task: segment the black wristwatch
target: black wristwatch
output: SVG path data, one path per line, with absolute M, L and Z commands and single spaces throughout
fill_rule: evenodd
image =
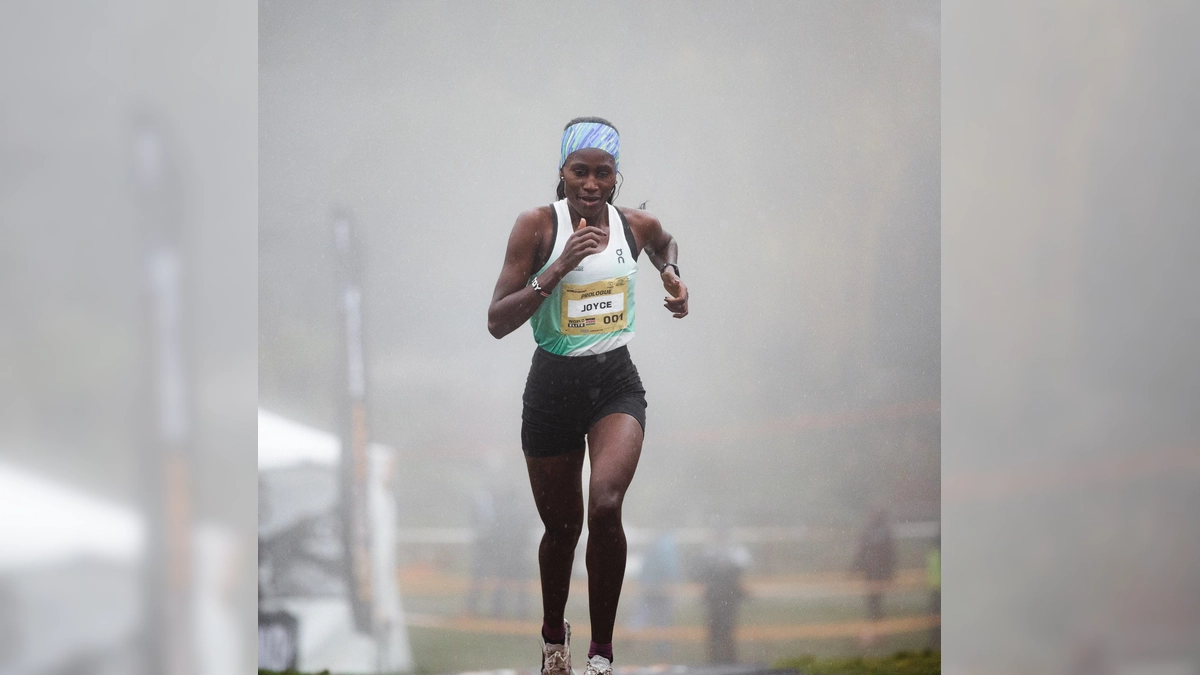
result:
M 663 269 L 659 272 L 665 271 L 666 267 L 670 267 L 674 268 L 674 271 L 677 278 L 681 278 L 681 276 L 678 265 L 674 263 L 668 263 L 663 266 Z

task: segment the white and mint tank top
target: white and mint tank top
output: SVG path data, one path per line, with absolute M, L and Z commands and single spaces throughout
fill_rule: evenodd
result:
M 637 267 L 631 232 L 623 216 L 615 206 L 608 204 L 609 235 L 606 250 L 587 257 L 558 284 L 531 317 L 530 322 L 536 342 L 542 348 L 557 355 L 574 356 L 601 354 L 626 345 L 634 336 L 635 315 L 634 290 Z M 540 275 L 561 255 L 572 232 L 572 223 L 565 198 L 552 204 L 556 229 L 553 249 L 546 263 L 534 276 Z

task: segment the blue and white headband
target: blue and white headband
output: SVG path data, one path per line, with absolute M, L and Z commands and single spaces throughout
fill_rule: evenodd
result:
M 571 153 L 584 148 L 597 148 L 608 152 L 614 159 L 615 166 L 619 171 L 619 160 L 620 146 L 618 132 L 610 126 L 601 123 L 589 122 L 580 122 L 570 126 L 563 132 L 560 155 L 560 169 L 564 166 L 567 158 Z

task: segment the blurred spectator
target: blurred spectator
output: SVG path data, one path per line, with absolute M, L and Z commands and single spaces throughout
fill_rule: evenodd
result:
M 472 532 L 472 548 L 471 577 L 467 595 L 467 614 L 478 615 L 480 598 L 486 586 L 494 584 L 500 533 L 498 527 L 496 501 L 493 489 L 488 486 L 476 491 L 472 496 L 470 524 Z
M 468 590 L 466 611 L 470 615 L 479 615 L 483 610 L 484 595 L 490 591 L 491 599 L 488 615 L 492 617 L 502 617 L 509 614 L 511 599 L 515 618 L 527 616 L 528 600 L 525 585 L 533 576 L 531 569 L 534 543 L 530 535 L 533 526 L 530 511 L 522 501 L 523 493 L 517 482 L 505 478 L 505 466 L 501 460 L 493 456 L 488 461 L 489 483 L 473 494 L 470 524 L 473 534 L 471 578 Z
M 506 487 L 495 494 L 496 516 L 495 528 L 496 538 L 494 543 L 496 559 L 495 569 L 496 579 L 493 601 L 493 616 L 503 617 L 508 615 L 510 597 L 515 602 L 515 618 L 527 617 L 528 595 L 524 586 L 532 578 L 531 567 L 533 541 L 530 535 L 532 524 L 529 509 L 523 508 L 522 499 L 524 492 L 518 489 L 516 483 L 506 483 Z
M 747 595 L 742 583 L 742 576 L 749 563 L 749 553 L 744 547 L 734 543 L 727 528 L 718 529 L 715 543 L 702 557 L 698 576 L 704 587 L 703 596 L 708 632 L 708 644 L 709 662 L 713 664 L 732 664 L 737 662 L 735 634 L 740 605 Z
M 643 590 L 642 601 L 634 617 L 632 624 L 635 630 L 646 628 L 665 628 L 674 624 L 674 606 L 673 585 L 679 581 L 680 576 L 677 544 L 673 533 L 668 530 L 658 534 L 646 551 L 639 579 Z M 669 640 L 658 639 L 651 642 L 651 651 L 655 658 L 662 662 L 671 660 L 671 644 Z
M 866 581 L 866 593 L 867 615 L 871 621 L 880 621 L 883 617 L 883 589 L 894 577 L 896 562 L 896 547 L 886 511 L 882 509 L 876 511 L 863 533 L 854 561 L 853 570 L 864 577 Z

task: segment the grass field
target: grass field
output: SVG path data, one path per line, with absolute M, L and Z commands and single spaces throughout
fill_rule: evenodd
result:
M 764 665 L 792 663 L 801 655 L 810 655 L 805 667 L 819 674 L 838 672 L 818 668 L 862 668 L 844 673 L 922 673 L 915 657 L 903 662 L 884 659 L 899 652 L 918 653 L 935 646 L 930 634 L 937 618 L 929 616 L 929 601 L 922 570 L 910 568 L 899 573 L 895 584 L 884 596 L 885 621 L 872 627 L 866 620 L 862 582 L 837 573 L 750 576 L 745 580 L 749 594 L 739 612 L 738 661 Z M 540 595 L 535 579 L 522 586 L 523 604 L 509 591 L 500 616 L 491 617 L 493 595 L 485 590 L 478 605 L 481 617 L 466 613 L 467 578 L 452 572 L 410 569 L 399 576 L 416 674 L 436 675 L 504 669 L 534 670 L 539 664 Z M 633 629 L 643 597 L 638 583 L 630 582 L 623 591 L 614 638 L 616 666 L 648 666 L 662 664 L 700 665 L 707 662 L 703 609 L 697 584 L 683 584 L 674 588 L 674 625 L 654 635 Z M 582 666 L 590 638 L 586 581 L 575 580 L 565 614 L 572 625 L 574 662 Z M 871 641 L 863 643 L 863 635 L 870 627 L 877 631 Z M 901 670 L 864 670 L 884 666 Z M 849 661 L 862 656 L 869 661 Z
M 880 657 L 902 651 L 918 652 L 931 646 L 928 628 L 878 636 L 873 643 L 865 647 L 859 642 L 860 630 L 852 627 L 835 637 L 778 639 L 778 635 L 803 634 L 808 627 L 834 625 L 849 626 L 863 622 L 864 603 L 860 588 L 837 578 L 820 577 L 815 580 L 750 579 L 751 596 L 741 605 L 738 660 L 745 663 L 770 664 L 805 654 L 826 658 L 865 656 Z M 536 587 L 526 589 L 524 613 L 516 613 L 517 602 L 510 595 L 506 604 L 508 613 L 499 620 L 465 617 L 463 589 L 444 580 L 422 586 L 408 579 L 404 608 L 412 623 L 409 632 L 413 656 L 421 672 L 437 674 L 507 668 L 526 669 L 536 667 L 539 656 L 540 607 Z M 675 626 L 692 628 L 674 631 L 674 639 L 656 642 L 638 638 L 628 629 L 642 599 L 637 584 L 628 584 L 619 609 L 615 643 L 617 664 L 703 664 L 708 660 L 703 639 L 704 613 L 695 589 L 682 589 L 675 605 Z M 922 585 L 913 581 L 885 595 L 885 618 L 921 618 L 928 613 L 928 597 Z M 574 654 L 585 656 L 589 638 L 586 587 L 573 588 L 565 614 L 573 626 Z M 480 610 L 491 609 L 490 597 L 485 595 Z

